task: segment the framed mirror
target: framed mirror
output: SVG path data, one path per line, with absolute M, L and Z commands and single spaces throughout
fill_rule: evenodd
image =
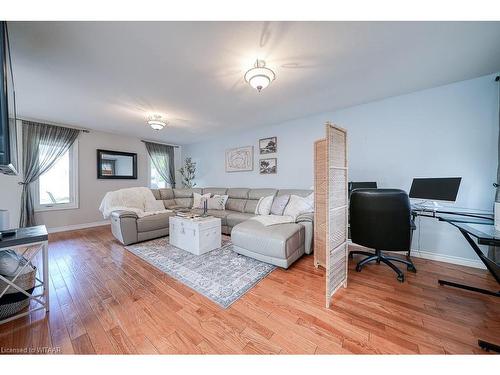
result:
M 97 149 L 97 175 L 98 179 L 137 179 L 137 154 L 133 153 L 114 151 Z

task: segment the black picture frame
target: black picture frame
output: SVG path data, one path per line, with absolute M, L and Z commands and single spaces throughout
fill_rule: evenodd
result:
M 271 137 L 263 138 L 259 139 L 259 151 L 260 155 L 273 154 L 277 153 L 277 138 L 278 137 L 275 136 Z
M 277 158 L 267 158 L 265 159 L 260 159 L 259 162 L 259 174 L 264 175 L 277 174 Z
M 137 153 L 124 152 L 118 151 L 109 150 L 97 149 L 97 179 L 137 179 Z M 132 157 L 132 161 L 133 165 L 132 170 L 132 175 L 108 175 L 104 174 L 101 167 L 103 160 L 103 154 L 112 155 Z

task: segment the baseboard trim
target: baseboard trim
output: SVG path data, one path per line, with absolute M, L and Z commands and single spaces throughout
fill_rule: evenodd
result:
M 50 228 L 47 229 L 48 233 L 54 233 L 61 232 L 70 231 L 89 228 L 101 226 L 110 225 L 109 221 L 106 220 L 104 221 L 95 222 L 87 223 L 70 225 L 58 227 L 54 227 Z
M 448 255 L 438 254 L 430 252 L 414 250 L 412 248 L 411 255 L 412 257 L 416 257 L 424 259 L 432 260 L 454 264 L 459 265 L 482 269 L 486 269 L 486 267 L 480 260 L 476 260 Z
M 423 251 L 415 249 L 411 249 L 411 257 L 413 257 L 443 262 L 453 264 L 465 266 L 482 269 L 486 269 L 486 267 L 479 259 L 475 260 L 467 258 L 453 256 L 449 255 L 437 254 L 433 252 Z M 364 247 L 353 243 L 349 240 L 348 244 L 350 248 L 354 248 L 363 249 Z M 400 252 L 393 252 L 396 254 L 405 254 Z

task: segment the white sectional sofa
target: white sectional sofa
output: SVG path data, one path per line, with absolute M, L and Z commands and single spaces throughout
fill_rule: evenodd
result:
M 193 193 L 217 195 L 229 195 L 224 210 L 208 210 L 209 215 L 220 218 L 222 223 L 222 234 L 231 234 L 234 250 L 244 255 L 286 268 L 301 256 L 312 252 L 312 243 L 313 225 L 312 214 L 301 215 L 294 223 L 280 224 L 265 226 L 257 221 L 248 219 L 254 217 L 257 204 L 260 198 L 268 196 L 296 195 L 304 197 L 312 193 L 312 190 L 280 189 L 220 188 L 195 188 L 191 189 L 151 189 L 156 200 L 162 200 L 165 208 L 175 210 L 189 210 L 201 214 L 201 209 L 192 209 L 193 203 Z M 169 231 L 169 217 L 173 216 L 176 212 L 167 212 L 140 218 L 133 212 L 122 210 L 112 212 L 111 216 L 112 232 L 119 241 L 126 245 L 168 235 Z

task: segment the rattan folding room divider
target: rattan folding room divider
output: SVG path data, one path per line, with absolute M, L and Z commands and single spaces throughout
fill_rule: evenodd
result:
M 335 126 L 327 121 L 326 126 L 327 158 L 327 197 L 326 244 L 326 308 L 330 307 L 332 297 L 339 288 L 347 286 L 348 248 L 348 171 L 347 144 L 347 134 L 346 130 Z

